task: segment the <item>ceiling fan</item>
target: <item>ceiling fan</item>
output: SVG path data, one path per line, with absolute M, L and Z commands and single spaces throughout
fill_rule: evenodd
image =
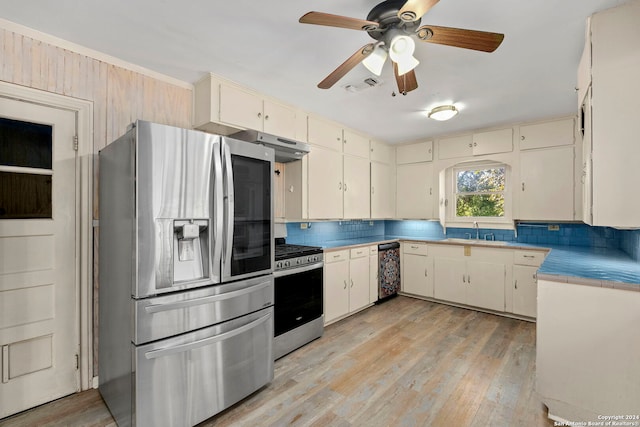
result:
M 504 34 L 430 25 L 420 25 L 422 16 L 437 4 L 439 0 L 386 0 L 374 7 L 367 16 L 366 20 L 312 11 L 299 18 L 300 23 L 320 25 L 365 31 L 376 41 L 362 47 L 318 84 L 319 89 L 327 89 L 331 87 L 358 64 L 362 62 L 371 72 L 379 76 L 387 56 L 391 59 L 399 92 L 405 94 L 416 89 L 418 85 L 414 70 L 419 62 L 413 55 L 415 47 L 414 37 L 421 41 L 487 52 L 493 52 L 498 48 L 504 38 Z

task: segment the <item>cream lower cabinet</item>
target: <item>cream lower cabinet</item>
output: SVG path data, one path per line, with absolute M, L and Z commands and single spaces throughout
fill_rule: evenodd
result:
M 498 311 L 505 311 L 505 284 L 507 264 L 511 254 L 497 250 L 466 246 L 448 246 L 450 247 L 434 248 L 434 297 L 442 300 Z
M 536 317 L 537 305 L 537 281 L 536 277 L 537 267 L 514 265 L 513 270 L 513 279 L 514 283 L 513 296 L 513 313 L 516 314 L 531 317 Z
M 369 262 L 370 247 L 363 247 L 325 252 L 324 279 L 324 305 L 325 325 L 365 307 L 370 304 L 370 266 Z
M 428 297 L 434 297 L 433 261 L 432 258 L 428 257 L 428 246 L 423 243 L 401 242 L 401 277 L 402 291 L 414 295 Z
M 369 246 L 369 285 L 370 283 L 369 292 L 369 302 L 372 303 L 376 302 L 378 299 L 378 294 L 379 290 L 378 279 L 379 270 L 378 261 L 378 245 Z

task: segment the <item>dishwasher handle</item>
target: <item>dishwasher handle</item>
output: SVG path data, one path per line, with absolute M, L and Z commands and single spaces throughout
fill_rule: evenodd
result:
M 380 244 L 378 246 L 378 250 L 381 251 L 392 249 L 396 249 L 400 247 L 400 246 L 399 242 L 392 242 L 388 243 Z

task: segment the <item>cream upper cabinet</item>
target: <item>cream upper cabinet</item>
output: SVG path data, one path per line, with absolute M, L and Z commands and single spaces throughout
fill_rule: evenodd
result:
M 369 159 L 370 142 L 368 138 L 362 135 L 347 129 L 343 129 L 343 153 L 346 154 L 357 156 Z
M 434 297 L 433 261 L 432 258 L 428 257 L 428 245 L 423 243 L 405 242 L 401 242 L 401 263 L 402 291 L 410 294 L 427 297 Z
M 574 220 L 574 146 L 562 146 L 538 150 L 520 151 L 520 182 L 515 190 L 519 192 L 519 212 L 516 218 L 524 220 Z
M 574 135 L 574 128 L 575 126 L 573 118 L 559 120 L 520 126 L 520 150 L 524 150 L 567 145 L 573 145 L 575 140 Z
M 294 139 L 298 141 L 304 142 L 308 142 L 307 129 L 308 125 L 307 120 L 308 122 L 308 115 L 301 111 L 297 111 L 295 119 L 295 134 Z
M 342 152 L 343 148 L 342 135 L 342 128 L 336 124 L 313 116 L 308 116 L 308 125 L 307 134 L 309 143 L 325 147 L 335 151 Z
M 578 66 L 577 79 L 578 108 L 580 108 L 582 102 L 585 98 L 587 90 L 591 84 L 592 49 L 591 42 L 591 21 L 589 17 L 586 24 L 585 39 L 585 44 L 581 58 Z
M 371 162 L 370 169 L 371 167 L 371 218 L 378 219 L 394 218 L 395 214 L 395 200 L 393 180 L 391 166 L 381 163 Z
M 594 14 L 591 19 L 592 75 L 591 110 L 592 182 L 593 226 L 640 227 L 640 199 L 633 194 L 633 186 L 638 180 L 638 159 L 640 159 L 640 147 L 636 123 L 638 119 L 638 101 L 640 93 L 640 50 L 638 46 L 640 35 L 640 2 L 634 1 Z
M 194 86 L 194 128 L 210 132 L 226 135 L 233 133 L 240 129 L 250 129 L 264 131 L 281 137 L 295 139 L 296 135 L 296 116 L 299 112 L 295 108 L 266 99 L 258 93 L 235 84 L 229 83 L 209 74 L 197 82 Z
M 423 162 L 428 162 L 433 160 L 433 141 L 425 141 L 423 142 L 398 146 L 396 148 L 396 165 Z
M 344 218 L 358 219 L 371 218 L 370 207 L 370 181 L 369 160 L 364 158 L 345 155 L 343 157 L 344 166 L 343 171 L 344 176 L 343 183 Z
M 311 151 L 307 156 L 308 166 L 308 216 L 312 219 L 338 219 L 343 218 L 343 167 L 342 154 L 338 152 L 322 147 L 313 147 Z
M 373 162 L 387 163 L 388 164 L 393 162 L 393 148 L 389 145 L 379 141 L 375 140 L 370 140 L 370 160 Z
M 423 163 L 402 164 L 396 166 L 396 217 L 407 219 L 430 219 L 434 217 L 434 201 L 436 192 L 434 187 L 433 166 L 432 162 L 421 162 Z
M 473 155 L 483 155 L 499 153 L 504 153 L 513 151 L 513 131 L 510 127 L 509 129 L 504 129 L 477 133 L 473 134 L 473 145 L 472 149 Z
M 438 155 L 439 159 L 446 159 L 473 156 L 473 135 L 469 134 L 469 135 L 458 136 L 454 137 L 442 138 L 438 141 Z
M 295 139 L 296 135 L 296 110 L 285 105 L 265 100 L 263 102 L 263 128 L 264 132 L 287 138 Z

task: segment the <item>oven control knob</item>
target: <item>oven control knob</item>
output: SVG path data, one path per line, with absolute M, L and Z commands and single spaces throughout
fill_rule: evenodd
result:
M 316 255 L 312 257 L 312 261 L 315 262 L 319 261 L 318 260 L 318 256 Z
M 311 256 L 307 257 L 307 262 L 309 263 L 313 261 Z
M 290 267 L 290 261 L 286 260 L 288 261 L 284 261 L 284 267 L 286 268 Z
M 283 262 L 280 261 L 276 262 L 275 267 L 275 268 L 279 269 L 282 268 L 282 263 Z
M 296 260 L 296 264 L 299 265 L 303 263 L 303 260 L 299 258 L 297 259 Z

